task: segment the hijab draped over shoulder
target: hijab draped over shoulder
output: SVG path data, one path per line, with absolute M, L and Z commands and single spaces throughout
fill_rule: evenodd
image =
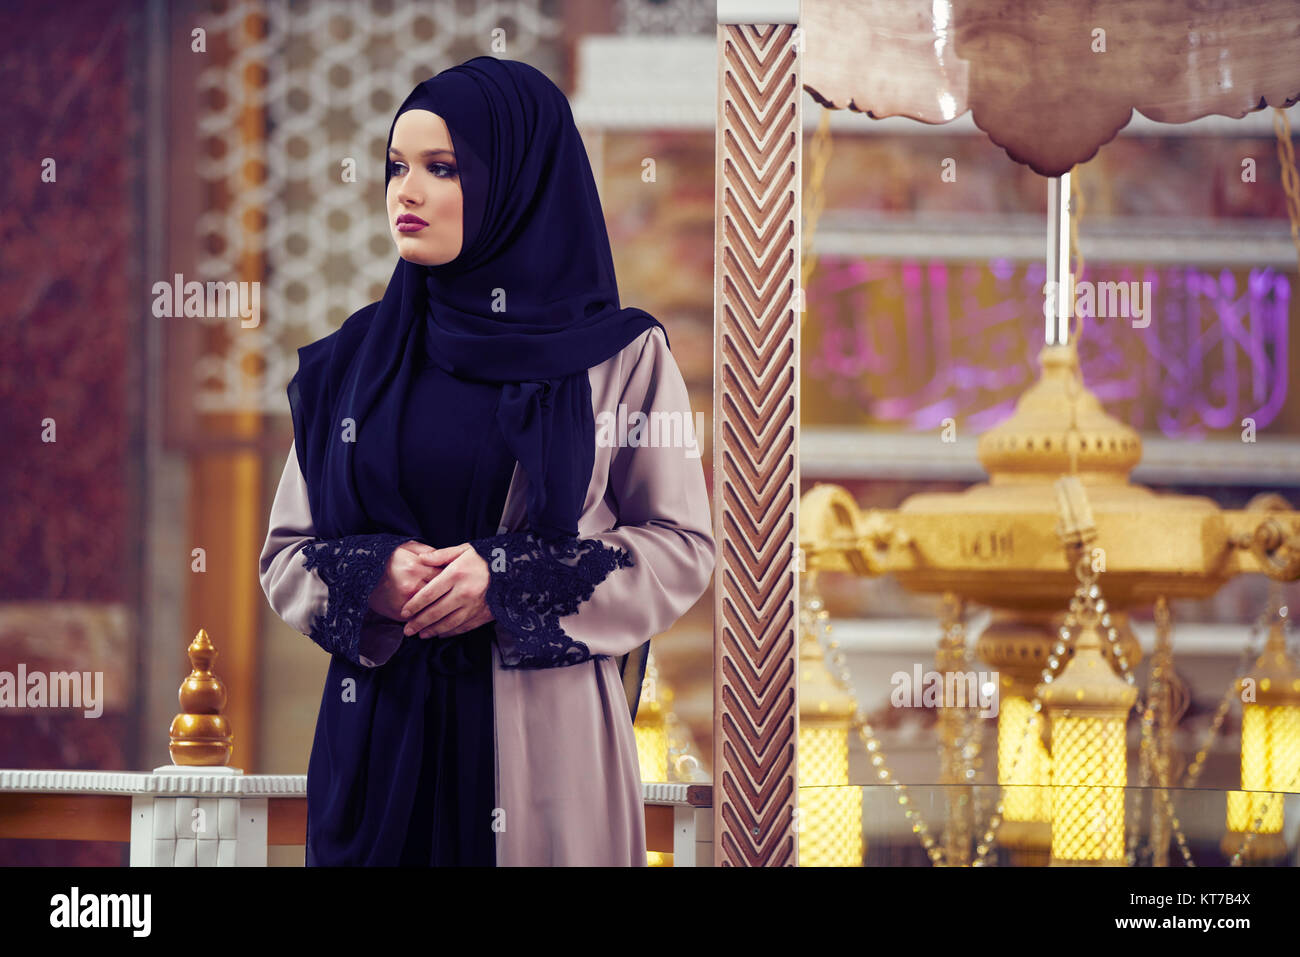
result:
M 357 311 L 335 332 L 299 349 L 299 369 L 287 387 L 299 463 L 306 481 L 316 534 L 325 539 L 372 532 L 420 536 L 415 514 L 398 487 L 400 416 L 455 415 L 454 410 L 406 409 L 405 398 L 416 371 L 426 359 L 459 378 L 502 384 L 495 416 L 505 442 L 528 478 L 527 529 L 541 538 L 574 537 L 594 464 L 595 428 L 587 370 L 614 355 L 659 321 L 642 310 L 621 307 L 606 226 L 588 158 L 565 95 L 541 71 L 523 63 L 481 55 L 418 84 L 397 111 L 424 109 L 440 115 L 449 129 L 463 196 L 463 241 L 460 253 L 444 265 L 426 266 L 399 259 L 381 300 Z

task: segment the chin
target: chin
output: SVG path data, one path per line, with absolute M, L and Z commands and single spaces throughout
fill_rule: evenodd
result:
M 431 266 L 442 265 L 451 261 L 452 257 L 433 251 L 405 248 L 399 243 L 398 248 L 399 255 L 407 261 L 419 265 Z

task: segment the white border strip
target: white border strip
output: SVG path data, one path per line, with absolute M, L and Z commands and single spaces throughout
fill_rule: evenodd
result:
M 988 476 L 976 458 L 977 438 L 960 438 L 951 443 L 942 442 L 937 434 L 885 434 L 862 427 L 804 427 L 800 430 L 801 479 L 827 481 L 868 478 L 889 479 L 940 479 L 973 482 L 988 481 Z M 1185 441 L 1143 436 L 1143 459 L 1130 476 L 1136 484 L 1223 485 L 1300 487 L 1300 441 L 1261 438 L 1254 445 L 1228 440 Z
M 576 85 L 570 100 L 574 117 L 580 127 L 632 130 L 658 127 L 714 133 L 716 121 L 717 71 L 717 41 L 715 36 L 680 35 L 608 34 L 580 36 L 576 49 Z M 1214 115 L 1181 124 L 1159 123 L 1135 112 L 1118 136 L 1193 136 L 1274 138 L 1272 108 L 1254 111 L 1238 119 Z M 928 124 L 905 117 L 890 117 L 874 120 L 863 113 L 843 109 L 831 111 L 830 129 L 836 134 L 943 136 L 956 134 L 986 136 L 975 125 L 968 111 L 946 124 Z M 796 17 L 782 16 L 774 19 L 777 2 L 762 20 L 753 19 L 755 3 L 723 3 L 719 4 L 719 23 L 797 23 L 797 5 L 792 3 Z M 802 121 L 806 135 L 817 129 L 823 108 L 806 92 L 802 104 Z M 1292 128 L 1300 127 L 1300 103 L 1286 110 Z M 735 20 L 726 8 L 733 5 L 749 12 Z
M 1045 231 L 1043 217 L 958 214 L 945 216 L 829 211 L 820 220 L 812 243 L 815 254 L 865 258 L 986 261 L 998 257 L 1022 261 L 1042 261 Z M 1080 241 L 1089 265 L 1108 263 L 1135 263 L 1222 266 L 1270 266 L 1293 272 L 1297 257 L 1285 220 L 1234 219 L 1212 220 L 1185 218 L 1156 221 L 1144 216 L 1085 220 L 1080 225 Z
M 790 24 L 799 22 L 800 6 L 799 0 L 717 0 L 717 23 L 722 24 Z
M 898 654 L 919 655 L 921 660 L 932 660 L 941 633 L 938 620 L 916 619 L 829 619 L 831 636 L 845 653 L 865 656 Z M 1174 628 L 1174 650 L 1176 659 L 1194 656 L 1239 656 L 1249 641 L 1252 626 L 1234 623 L 1195 623 L 1176 621 Z M 1154 650 L 1155 627 L 1153 622 L 1131 621 L 1131 626 L 1147 659 Z M 977 638 L 991 620 L 991 611 L 981 606 L 967 620 L 967 634 Z
M 64 792 L 153 795 L 214 795 L 306 797 L 306 775 L 263 775 L 184 773 L 161 774 L 134 772 L 0 769 L 0 792 Z

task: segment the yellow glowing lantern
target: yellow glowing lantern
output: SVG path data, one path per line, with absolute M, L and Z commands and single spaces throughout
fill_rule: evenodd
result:
M 814 632 L 804 627 L 801 636 L 799 680 L 798 788 L 799 820 L 796 826 L 799 866 L 861 866 L 864 852 L 862 829 L 862 789 L 849 786 L 848 743 L 850 728 L 856 707 L 853 699 L 833 682 Z
M 643 682 L 634 728 L 638 754 L 641 780 L 651 782 L 668 782 L 668 744 L 664 711 L 659 692 L 657 671 L 651 655 Z
M 666 782 L 668 778 L 668 746 L 664 707 L 660 697 L 657 668 L 652 651 L 648 656 L 646 672 L 643 682 L 634 726 L 641 780 L 651 782 Z M 671 866 L 672 857 L 671 853 L 648 851 L 647 860 L 649 866 Z
M 1285 853 L 1286 844 L 1281 835 L 1284 821 L 1282 792 L 1300 792 L 1300 670 L 1286 652 L 1284 619 L 1278 617 L 1272 625 L 1265 648 L 1251 672 L 1238 683 L 1242 698 L 1241 791 L 1228 792 L 1227 823 L 1229 832 L 1222 845 L 1226 854 L 1234 854 L 1241 848 L 1243 835 L 1252 831 L 1256 833 L 1244 857 L 1265 860 Z
M 1003 786 L 1003 804 L 1004 836 L 1013 824 L 1037 824 L 1045 828 L 1050 821 L 1050 757 L 1042 739 L 1042 716 L 1033 712 L 1030 701 L 1021 695 L 1008 695 L 1001 699 L 997 736 L 999 784 Z M 1009 684 L 1008 678 L 1003 676 L 1004 687 Z
M 1124 788 L 1126 784 L 1126 720 L 1138 691 L 1116 675 L 1104 657 L 1093 614 L 1084 619 L 1074 658 L 1057 681 L 1043 686 L 1040 696 L 1048 716 L 1051 743 L 1052 865 L 1123 866 L 1125 850 Z

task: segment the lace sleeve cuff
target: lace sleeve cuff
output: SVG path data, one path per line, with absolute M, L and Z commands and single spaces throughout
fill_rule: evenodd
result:
M 329 653 L 339 655 L 356 664 L 362 664 L 360 646 L 363 627 L 370 616 L 369 597 L 382 579 L 391 555 L 409 537 L 389 534 L 347 536 L 335 539 L 314 539 L 302 548 L 306 571 L 315 571 L 329 589 L 326 609 L 312 621 L 310 637 Z
M 591 597 L 595 587 L 615 569 L 633 566 L 632 556 L 626 549 L 608 546 L 599 540 L 574 538 L 543 541 L 526 532 L 510 532 L 470 542 L 478 554 L 488 563 L 491 575 L 485 599 L 499 625 L 497 633 L 503 668 L 544 668 L 579 664 L 599 655 L 593 655 L 587 645 L 566 635 L 557 620 L 578 611 L 578 605 Z

